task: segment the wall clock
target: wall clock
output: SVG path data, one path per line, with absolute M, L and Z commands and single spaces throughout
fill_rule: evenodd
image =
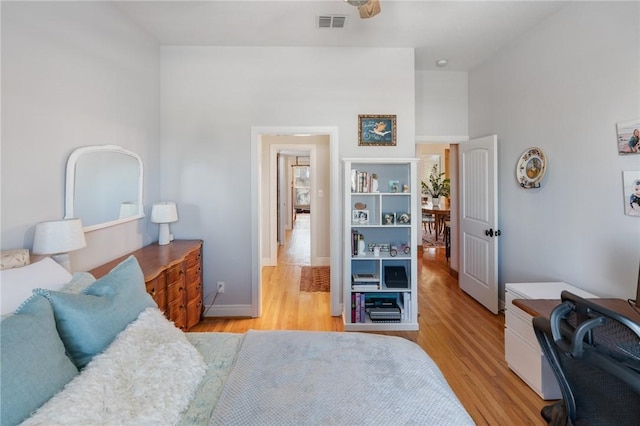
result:
M 533 188 L 540 188 L 540 183 L 544 176 L 546 169 L 547 161 L 543 151 L 539 148 L 535 147 L 529 147 L 519 158 L 516 169 L 516 177 L 518 182 L 522 188 L 530 189 Z

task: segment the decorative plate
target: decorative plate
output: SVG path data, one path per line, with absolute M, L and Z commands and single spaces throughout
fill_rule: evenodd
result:
M 543 179 L 546 169 L 546 158 L 542 150 L 536 147 L 530 147 L 521 156 L 518 162 L 516 170 L 516 177 L 521 187 L 526 188 L 539 188 L 541 180 Z

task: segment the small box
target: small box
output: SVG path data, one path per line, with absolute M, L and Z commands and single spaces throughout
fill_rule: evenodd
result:
M 387 288 L 400 288 L 405 289 L 409 288 L 407 276 L 405 268 L 402 266 L 385 266 L 384 269 L 385 279 L 384 277 L 385 284 Z

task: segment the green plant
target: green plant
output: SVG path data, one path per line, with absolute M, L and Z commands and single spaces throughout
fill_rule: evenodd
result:
M 429 195 L 434 198 L 444 197 L 448 197 L 450 194 L 450 179 L 444 178 L 445 172 L 440 172 L 437 163 L 433 167 L 429 176 L 429 185 L 423 181 L 421 181 L 422 193 Z

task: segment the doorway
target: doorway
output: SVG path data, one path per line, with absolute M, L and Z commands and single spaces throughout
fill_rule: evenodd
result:
M 329 213 L 338 207 L 340 198 L 339 175 L 340 165 L 337 155 L 338 139 L 336 127 L 273 128 L 269 127 L 253 127 L 251 153 L 252 164 L 251 183 L 252 252 L 251 257 L 252 279 L 252 316 L 259 317 L 262 311 L 262 267 L 277 265 L 277 183 L 276 175 L 278 150 L 295 147 L 310 151 L 311 180 L 310 195 L 310 205 L 313 210 L 309 221 L 311 247 L 310 252 L 310 263 L 331 265 L 331 314 L 336 316 L 341 314 L 341 293 L 338 278 L 341 274 L 340 249 L 340 240 L 329 236 L 339 234 L 341 224 Z M 316 144 L 312 143 L 313 138 L 322 138 L 326 141 L 322 149 Z M 282 137 L 289 138 L 286 143 L 282 143 Z M 326 166 L 320 167 L 315 165 L 315 161 Z M 318 173 L 321 168 L 325 173 Z
M 421 192 L 422 220 L 421 231 L 419 235 L 423 250 L 422 255 L 423 259 L 431 262 L 443 270 L 450 272 L 452 229 L 451 204 L 452 194 L 434 203 L 432 195 L 430 177 L 433 173 L 437 175 L 443 174 L 440 180 L 447 179 L 452 180 L 451 144 L 445 143 L 421 143 L 416 145 L 416 157 L 420 160 L 418 164 L 418 178 Z

